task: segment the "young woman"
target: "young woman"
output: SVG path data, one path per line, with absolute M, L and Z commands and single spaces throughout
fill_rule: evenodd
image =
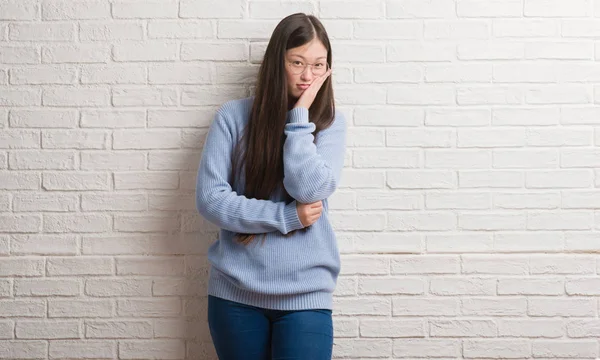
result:
M 340 268 L 340 260 L 334 232 L 328 218 L 328 197 L 336 190 L 344 162 L 346 130 L 345 118 L 335 110 L 331 78 L 332 53 L 327 33 L 317 17 L 295 13 L 283 19 L 274 30 L 259 71 L 255 97 L 227 102 L 219 108 L 208 134 L 198 172 L 196 195 L 197 208 L 204 217 L 221 228 L 219 239 L 209 248 L 208 258 L 211 264 L 208 292 L 208 318 L 211 335 L 220 360 L 330 359 L 333 345 L 332 298 Z

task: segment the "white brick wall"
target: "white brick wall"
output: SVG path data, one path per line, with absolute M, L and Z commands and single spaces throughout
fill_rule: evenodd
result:
M 206 324 L 207 249 L 217 230 L 197 215 L 194 203 L 194 180 L 203 142 L 217 105 L 248 94 L 272 29 L 281 17 L 300 10 L 321 16 L 333 40 L 336 101 L 349 120 L 348 147 L 342 185 L 331 201 L 332 221 L 338 233 L 343 265 L 335 300 L 336 359 L 399 358 L 479 359 L 484 358 L 600 358 L 600 107 L 600 42 L 600 0 L 353 0 L 349 1 L 159 0 L 0 0 L 0 359 L 216 359 Z

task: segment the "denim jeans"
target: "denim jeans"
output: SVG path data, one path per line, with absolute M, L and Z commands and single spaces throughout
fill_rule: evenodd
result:
M 212 296 L 208 297 L 208 320 L 211 335 L 219 360 L 330 360 L 332 355 L 333 336 L 332 311 L 327 309 L 318 309 L 291 311 L 271 310 L 242 304 Z

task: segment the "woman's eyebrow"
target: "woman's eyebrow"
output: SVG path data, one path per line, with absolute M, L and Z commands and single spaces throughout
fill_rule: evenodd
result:
M 301 55 L 295 54 L 290 54 L 290 56 L 294 56 L 299 57 L 306 60 L 306 58 Z M 326 58 L 326 56 L 322 56 L 315 59 L 317 59 L 317 60 Z

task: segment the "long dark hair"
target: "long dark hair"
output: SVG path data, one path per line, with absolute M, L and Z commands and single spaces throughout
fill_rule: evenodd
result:
M 286 122 L 287 113 L 290 108 L 285 60 L 286 50 L 304 45 L 317 38 L 327 50 L 327 62 L 332 67 L 332 54 L 330 42 L 326 30 L 320 21 L 315 16 L 297 13 L 283 18 L 273 32 L 267 47 L 258 75 L 254 100 L 248 124 L 232 158 L 233 179 L 243 171 L 245 175 L 244 195 L 248 198 L 268 200 L 277 189 L 282 189 L 287 202 L 292 200 L 283 187 L 283 145 L 285 140 L 284 129 Z M 316 125 L 315 138 L 319 131 L 329 127 L 333 121 L 335 109 L 331 76 L 328 76 L 309 109 L 309 119 Z M 236 234 L 236 240 L 245 245 L 250 244 L 255 238 L 255 234 Z

